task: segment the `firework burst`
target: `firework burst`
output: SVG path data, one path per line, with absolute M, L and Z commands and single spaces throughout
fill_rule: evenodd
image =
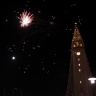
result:
M 20 15 L 21 16 L 17 18 L 21 21 L 20 22 L 21 27 L 25 27 L 29 26 L 29 23 L 30 25 L 33 20 L 33 14 L 31 14 L 31 13 L 24 10 Z

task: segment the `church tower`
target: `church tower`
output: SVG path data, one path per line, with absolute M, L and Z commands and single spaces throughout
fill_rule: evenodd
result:
M 71 49 L 71 56 L 70 65 L 69 74 L 68 83 L 67 87 L 66 96 L 93 96 L 93 93 L 92 86 L 88 80 L 89 77 L 91 77 L 91 74 L 88 62 L 86 55 L 84 44 L 83 40 L 80 34 L 77 24 L 75 24 L 73 36 L 72 40 Z

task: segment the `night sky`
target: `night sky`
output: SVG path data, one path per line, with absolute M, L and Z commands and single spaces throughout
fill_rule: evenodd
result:
M 14 89 L 16 93 L 20 94 L 20 90 L 22 89 L 22 94 L 25 96 L 32 96 L 30 95 L 36 96 L 40 95 L 43 96 L 47 95 L 48 96 L 64 96 L 66 90 L 70 63 L 71 51 L 70 53 L 71 47 L 71 43 L 73 34 L 74 24 L 77 21 L 80 32 L 85 44 L 85 49 L 86 53 L 89 63 L 90 69 L 94 77 L 95 75 L 96 77 L 96 55 L 95 57 L 96 51 L 95 43 L 96 41 L 96 23 L 95 25 L 96 19 L 95 10 L 96 4 L 95 6 L 95 1 L 88 1 L 84 2 L 80 0 L 24 0 L 17 0 L 13 1 L 5 0 L 1 3 L 0 1 L 1 16 L 0 14 L 1 19 L 0 23 L 1 27 L 0 36 L 0 86 L 0 93 L 3 96 L 4 87 L 7 91 L 5 92 L 7 96 L 12 96 L 13 89 Z M 31 13 L 34 17 L 32 22 L 28 27 L 24 28 L 20 26 L 20 21 L 17 17 L 21 16 L 19 15 L 25 10 Z

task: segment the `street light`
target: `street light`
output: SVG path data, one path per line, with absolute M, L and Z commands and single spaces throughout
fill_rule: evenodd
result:
M 95 84 L 95 82 L 96 78 L 92 77 L 88 79 L 91 83 L 91 84 Z
M 94 96 L 95 96 L 95 85 L 96 78 L 92 77 L 87 79 L 91 82 L 92 85 L 93 83 L 94 87 L 93 85 L 93 90 Z

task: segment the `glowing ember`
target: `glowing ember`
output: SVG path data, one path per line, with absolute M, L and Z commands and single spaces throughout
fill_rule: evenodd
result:
M 25 27 L 29 26 L 29 25 L 33 20 L 33 14 L 29 14 L 31 13 L 24 10 L 24 13 L 23 11 L 21 15 L 20 13 L 20 17 L 17 18 L 21 20 L 20 21 L 21 27 Z

